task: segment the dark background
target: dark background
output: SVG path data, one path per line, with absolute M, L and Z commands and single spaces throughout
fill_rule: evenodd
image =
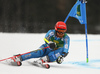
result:
M 66 17 L 75 3 L 77 1 L 75 0 L 0 0 L 0 32 L 21 33 L 44 33 L 48 31 L 50 29 L 54 29 L 55 23 L 58 21 L 64 21 Z M 91 34 L 100 34 L 100 1 L 98 0 L 88 0 L 87 7 L 86 5 L 87 17 L 87 21 L 88 33 Z M 68 33 L 85 33 L 85 27 L 79 23 L 77 19 L 73 18 L 69 18 L 67 22 L 66 23 L 68 27 Z

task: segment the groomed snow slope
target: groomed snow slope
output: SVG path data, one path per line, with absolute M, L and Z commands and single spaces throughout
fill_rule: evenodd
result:
M 89 57 L 89 63 L 86 63 L 86 48 L 85 35 L 83 34 L 68 34 L 70 37 L 70 44 L 69 55 L 65 58 L 63 63 L 61 64 L 60 65 L 55 62 L 56 63 L 50 63 L 51 67 L 50 69 L 46 69 L 41 67 L 37 67 L 29 63 L 37 59 L 31 59 L 23 62 L 23 65 L 19 67 L 15 66 L 8 65 L 6 62 L 0 62 L 0 74 L 40 74 L 38 73 L 45 74 L 100 74 L 100 35 L 93 35 L 89 34 L 88 37 L 88 41 Z M 0 59 L 2 59 L 7 58 L 16 54 L 28 52 L 34 50 L 35 50 L 44 43 L 44 41 L 43 39 L 45 35 L 45 33 L 26 34 L 24 33 L 0 33 Z

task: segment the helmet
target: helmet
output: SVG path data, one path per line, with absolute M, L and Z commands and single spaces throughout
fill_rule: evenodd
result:
M 58 29 L 67 30 L 67 27 L 65 23 L 61 21 L 58 21 L 55 26 L 55 30 L 57 31 Z

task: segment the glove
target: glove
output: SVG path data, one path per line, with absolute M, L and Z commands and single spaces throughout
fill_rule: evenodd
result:
M 60 64 L 64 61 L 64 57 L 61 56 L 60 55 L 56 61 L 59 65 Z
M 49 45 L 51 49 L 54 49 L 56 47 L 56 43 L 55 43 L 51 41 L 47 44 Z

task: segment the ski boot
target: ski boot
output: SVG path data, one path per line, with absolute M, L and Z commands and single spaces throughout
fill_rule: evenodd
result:
M 16 55 L 15 55 L 10 59 L 12 59 L 11 64 L 11 65 L 16 66 L 21 66 L 22 65 L 21 60 L 22 62 L 22 58 L 20 54 Z
M 47 56 L 40 58 L 40 59 L 33 62 L 34 66 L 35 65 L 41 66 L 40 65 L 45 68 L 49 69 L 50 67 L 50 65 L 48 64 L 46 64 L 49 60 L 48 56 Z

